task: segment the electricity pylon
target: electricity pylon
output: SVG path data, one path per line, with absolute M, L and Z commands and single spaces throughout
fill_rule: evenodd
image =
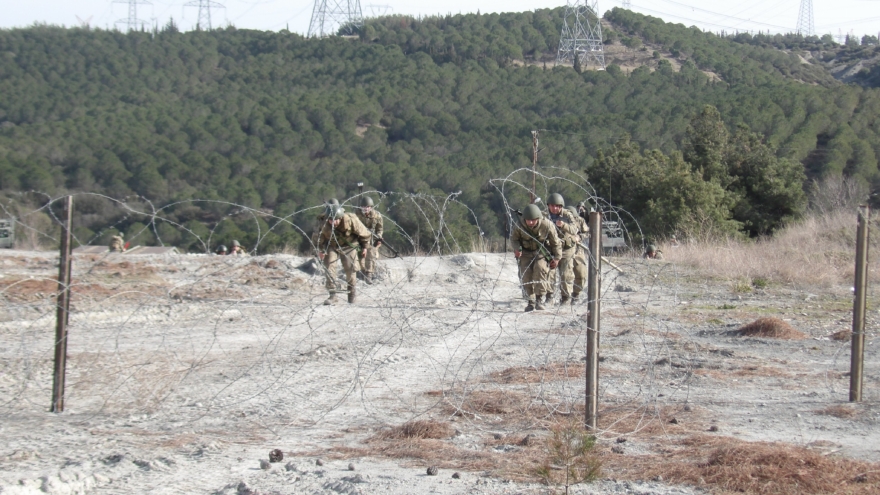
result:
M 598 0 L 592 0 L 591 5 L 586 5 L 591 0 L 569 0 L 565 11 L 556 64 L 573 63 L 576 55 L 582 67 L 586 67 L 591 59 L 595 60 L 601 70 L 605 70 L 604 49 L 600 20 L 598 16 Z
M 128 26 L 128 31 L 132 31 L 137 30 L 139 25 L 142 26 L 150 23 L 146 21 L 137 18 L 137 4 L 146 5 L 151 5 L 150 1 L 142 0 L 113 0 L 112 3 L 123 3 L 128 4 L 128 16 L 125 18 L 117 20 L 115 24 L 123 24 Z
M 360 0 L 315 0 L 313 11 L 308 32 L 308 37 L 323 37 L 333 35 L 341 28 L 344 35 L 354 35 L 364 24 Z
M 632 9 L 632 5 L 631 0 L 623 0 L 622 4 L 623 8 L 631 10 Z
M 801 3 L 798 18 L 797 33 L 805 37 L 812 36 L 815 32 L 813 9 L 812 0 L 801 0 Z
M 225 6 L 217 2 L 209 0 L 194 0 L 184 4 L 184 7 L 198 7 L 198 16 L 197 27 L 202 30 L 206 30 L 210 31 L 212 29 L 211 8 L 225 8 Z

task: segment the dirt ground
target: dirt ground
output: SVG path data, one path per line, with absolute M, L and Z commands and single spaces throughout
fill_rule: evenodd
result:
M 0 493 L 435 494 L 565 493 L 561 482 L 543 483 L 539 467 L 560 471 L 548 443 L 553 428 L 578 423 L 584 412 L 585 303 L 525 314 L 512 254 L 481 254 L 384 260 L 375 285 L 360 284 L 357 304 L 324 305 L 323 274 L 306 258 L 284 255 L 252 257 L 87 255 L 75 257 L 64 413 L 51 413 L 57 260 L 53 253 L 2 251 L 0 259 Z M 738 287 L 666 261 L 612 258 L 623 274 L 605 264 L 601 312 L 599 426 L 594 456 L 603 466 L 598 481 L 573 486 L 568 493 L 692 494 L 697 493 L 879 493 L 880 485 L 880 359 L 877 338 L 878 296 L 870 295 L 862 403 L 848 403 L 852 287 Z M 738 329 L 763 317 L 791 325 L 781 334 L 741 335 Z M 794 471 L 769 476 L 772 459 L 793 459 Z M 281 461 L 268 463 L 273 448 L 284 453 Z M 423 424 L 422 434 L 403 427 Z M 747 455 L 767 451 L 766 460 Z

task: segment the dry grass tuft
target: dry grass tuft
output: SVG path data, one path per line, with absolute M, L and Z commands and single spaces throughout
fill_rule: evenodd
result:
M 819 410 L 815 411 L 816 414 L 832 416 L 843 419 L 848 419 L 857 416 L 858 412 L 855 408 L 847 405 L 832 405 Z
M 420 420 L 416 421 L 411 421 L 403 424 L 383 431 L 372 437 L 373 440 L 412 439 L 442 439 L 450 437 L 454 435 L 454 430 L 449 423 L 433 421 L 434 420 Z
M 834 333 L 829 336 L 830 339 L 836 341 L 847 341 L 851 340 L 852 336 L 852 330 L 841 330 Z
M 604 459 L 606 474 L 619 478 L 636 479 L 648 479 L 660 476 L 668 482 L 696 485 L 718 493 L 771 494 L 786 495 L 841 494 L 872 494 L 880 492 L 880 464 L 825 456 L 818 452 L 801 447 L 775 443 L 757 442 L 751 443 L 730 438 L 697 435 L 664 445 L 661 455 L 613 456 Z
M 580 363 L 552 363 L 545 366 L 512 367 L 501 371 L 491 373 L 488 380 L 493 383 L 514 384 L 541 383 L 552 381 L 563 380 L 578 378 L 585 376 L 585 365 Z
M 735 334 L 740 336 L 770 338 L 793 340 L 805 339 L 806 335 L 796 329 L 789 324 L 777 318 L 766 317 L 761 318 L 738 329 Z

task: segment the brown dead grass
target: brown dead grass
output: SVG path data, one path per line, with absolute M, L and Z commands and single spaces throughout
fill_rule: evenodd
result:
M 777 318 L 769 317 L 761 318 L 738 329 L 735 334 L 741 336 L 752 337 L 771 338 L 789 340 L 798 340 L 805 339 L 806 335 L 796 329 L 786 322 Z
M 455 431 L 449 423 L 430 420 L 419 420 L 407 422 L 403 424 L 380 432 L 373 436 L 371 440 L 423 439 L 442 439 L 447 438 L 453 435 Z
M 829 336 L 830 339 L 836 341 L 847 341 L 851 340 L 852 336 L 852 330 L 843 329 L 834 333 Z
M 816 414 L 833 416 L 842 419 L 848 419 L 856 417 L 858 415 L 858 411 L 853 406 L 839 404 L 826 407 L 815 411 Z
M 552 363 L 545 366 L 536 367 L 532 366 L 522 367 L 512 367 L 501 371 L 490 373 L 488 381 L 493 383 L 512 384 L 542 383 L 552 381 L 564 380 L 583 377 L 585 376 L 585 365 L 578 363 Z

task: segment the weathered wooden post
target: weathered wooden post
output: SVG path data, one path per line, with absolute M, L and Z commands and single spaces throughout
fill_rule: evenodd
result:
M 64 412 L 64 397 L 67 347 L 67 329 L 69 318 L 71 271 L 71 256 L 72 196 L 67 196 L 65 200 L 64 213 L 64 220 L 62 228 L 59 267 L 56 320 L 54 374 L 52 402 L 50 411 L 57 413 Z
M 865 329 L 867 281 L 868 247 L 869 229 L 868 225 L 870 213 L 869 206 L 859 206 L 857 235 L 853 313 L 850 384 L 850 391 L 849 398 L 850 402 L 858 402 L 862 400 Z
M 586 369 L 585 426 L 590 429 L 597 430 L 598 408 L 598 356 L 600 321 L 600 301 L 602 245 L 602 214 L 598 212 L 591 212 L 589 217 L 590 239 L 590 251 L 588 279 L 588 323 L 587 334 Z

